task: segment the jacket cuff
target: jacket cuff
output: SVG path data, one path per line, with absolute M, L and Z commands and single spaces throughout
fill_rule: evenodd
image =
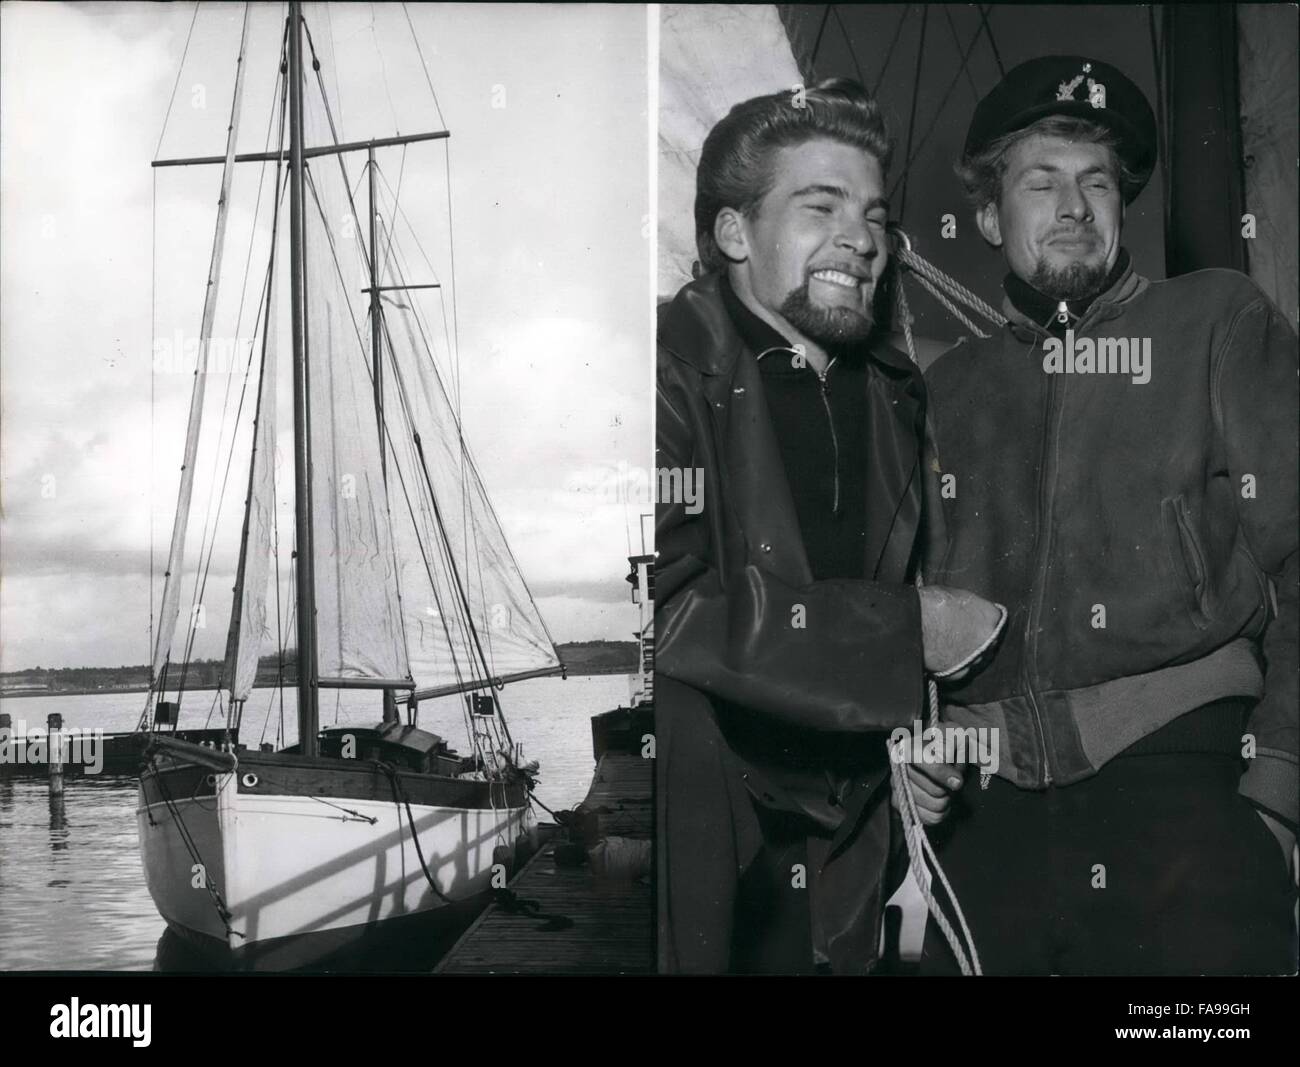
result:
M 1258 752 L 1239 783 L 1239 793 L 1283 822 L 1294 832 L 1300 815 L 1300 766 L 1295 755 L 1271 749 Z

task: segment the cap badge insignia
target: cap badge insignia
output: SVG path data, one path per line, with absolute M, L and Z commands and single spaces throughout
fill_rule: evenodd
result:
M 1057 101 L 1073 101 L 1075 91 L 1080 84 L 1084 81 L 1084 75 L 1081 74 L 1068 81 L 1061 82 L 1058 86 Z
M 1075 93 L 1080 84 L 1084 82 L 1086 73 L 1091 71 L 1092 64 L 1086 63 L 1083 68 L 1084 72 L 1067 81 L 1059 82 L 1056 100 L 1074 102 Z M 1106 108 L 1106 89 L 1104 84 L 1087 76 L 1086 81 L 1088 93 L 1087 102 L 1095 109 Z

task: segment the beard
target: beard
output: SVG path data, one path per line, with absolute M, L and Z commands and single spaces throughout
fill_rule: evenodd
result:
M 1099 292 L 1109 273 L 1109 269 L 1104 258 L 1099 263 L 1093 264 L 1074 262 L 1060 268 L 1050 267 L 1045 258 L 1039 257 L 1028 283 L 1037 291 L 1050 298 L 1057 300 L 1076 301 L 1090 297 Z
M 865 312 L 850 308 L 838 306 L 825 307 L 814 304 L 810 296 L 808 280 L 804 284 L 787 295 L 779 310 L 781 315 L 801 334 L 819 345 L 834 346 L 865 341 L 872 331 L 874 324 L 869 301 Z

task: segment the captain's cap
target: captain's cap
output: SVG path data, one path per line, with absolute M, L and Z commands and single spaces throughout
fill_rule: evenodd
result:
M 1118 138 L 1117 151 L 1127 168 L 1140 179 L 1128 193 L 1130 202 L 1147 182 L 1157 160 L 1155 116 L 1143 92 L 1126 76 L 1112 65 L 1080 56 L 1044 56 L 1017 65 L 977 104 L 962 153 L 966 160 L 999 137 L 1023 128 L 1048 115 L 1067 115 L 1091 120 L 1109 127 Z

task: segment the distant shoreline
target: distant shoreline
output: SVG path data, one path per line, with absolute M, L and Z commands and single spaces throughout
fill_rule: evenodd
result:
M 120 695 L 150 693 L 149 687 L 132 686 L 120 688 L 70 689 L 10 693 L 0 692 L 0 702 L 10 699 L 22 699 L 33 697 L 77 696 L 88 695 Z M 629 675 L 637 673 L 635 667 L 618 666 L 605 668 L 595 666 L 567 671 L 567 678 L 610 675 Z M 190 692 L 213 691 L 222 687 L 207 684 L 203 685 L 187 685 L 185 691 Z M 255 686 L 254 691 L 263 691 L 276 688 L 274 686 Z M 285 689 L 294 688 L 292 684 L 286 683 Z
M 148 665 L 123 666 L 117 667 L 58 668 L 0 672 L 0 700 L 34 697 L 148 693 Z M 555 647 L 570 677 L 594 675 L 637 674 L 640 652 L 636 642 L 593 640 L 562 643 Z M 218 684 L 223 664 L 215 660 L 195 660 L 184 673 L 189 679 L 184 691 L 213 691 L 223 687 Z M 277 672 L 281 666 L 289 668 L 281 683 L 287 688 L 296 686 L 292 651 L 282 665 L 271 655 L 260 657 L 254 689 L 267 690 L 276 688 Z

